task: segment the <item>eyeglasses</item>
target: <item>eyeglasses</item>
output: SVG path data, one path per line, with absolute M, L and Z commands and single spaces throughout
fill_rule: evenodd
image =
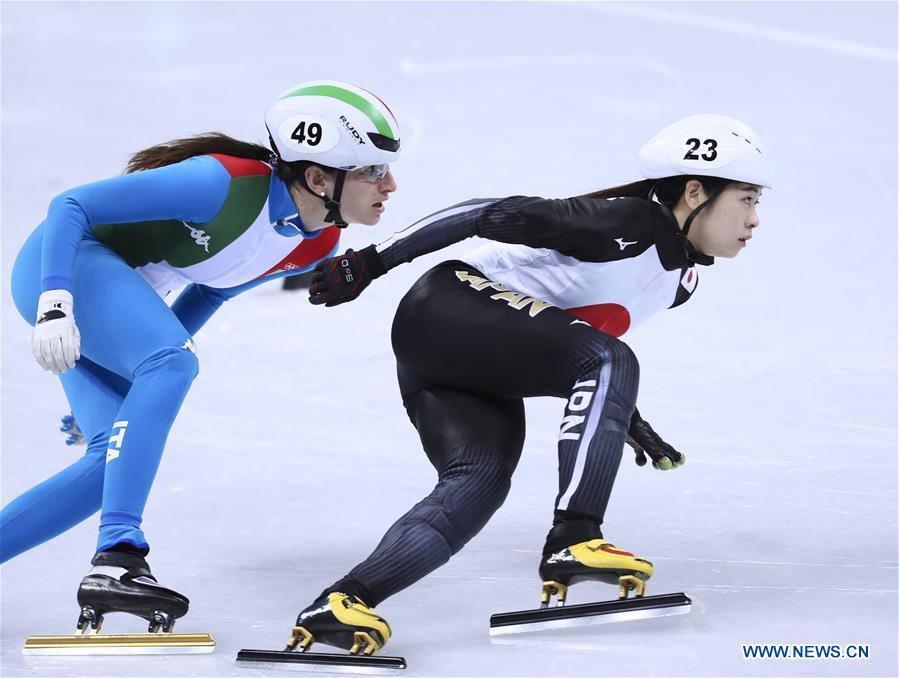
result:
M 355 179 L 365 182 L 372 183 L 376 183 L 382 181 L 390 170 L 389 164 L 372 165 L 365 166 L 352 171 L 351 173 Z

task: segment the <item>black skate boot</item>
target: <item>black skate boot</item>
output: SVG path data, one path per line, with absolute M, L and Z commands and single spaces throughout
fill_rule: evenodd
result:
M 123 549 L 118 545 L 114 550 L 97 553 L 92 560 L 92 568 L 79 587 L 77 598 L 81 608 L 75 634 L 68 636 L 30 636 L 26 639 L 23 655 L 117 655 L 206 653 L 214 651 L 215 641 L 209 633 L 176 634 L 172 632 L 175 620 L 185 615 L 190 602 L 183 595 L 158 585 L 142 555 L 138 552 Z M 149 622 L 149 633 L 109 634 L 99 633 L 105 615 L 110 612 L 123 612 L 138 616 Z
M 370 655 L 384 647 L 391 636 L 391 631 L 387 622 L 364 604 L 360 598 L 337 592 L 332 592 L 324 594 L 299 614 L 286 650 L 306 651 L 315 641 L 348 650 L 351 655 L 359 654 Z
M 144 558 L 135 551 L 104 551 L 96 554 L 91 562 L 93 567 L 80 584 L 77 597 L 81 609 L 76 633 L 97 633 L 102 625 L 104 615 L 110 612 L 124 612 L 138 616 L 149 622 L 148 633 L 171 633 L 176 619 L 185 615 L 188 610 L 189 601 L 185 596 L 159 585 Z

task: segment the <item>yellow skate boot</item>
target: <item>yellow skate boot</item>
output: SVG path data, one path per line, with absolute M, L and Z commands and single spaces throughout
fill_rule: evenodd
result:
M 625 599 L 632 589 L 638 597 L 643 597 L 646 581 L 652 576 L 653 567 L 650 561 L 618 548 L 603 538 L 595 538 L 545 553 L 540 564 L 539 573 L 543 583 L 541 598 L 541 607 L 547 607 L 553 595 L 557 595 L 557 607 L 565 604 L 568 586 L 581 581 L 594 580 L 619 585 L 619 599 Z
M 352 655 L 371 655 L 384 647 L 391 636 L 391 630 L 387 622 L 367 606 L 360 598 L 337 592 L 330 592 L 323 595 L 299 614 L 286 650 L 305 652 L 315 641 L 347 650 Z

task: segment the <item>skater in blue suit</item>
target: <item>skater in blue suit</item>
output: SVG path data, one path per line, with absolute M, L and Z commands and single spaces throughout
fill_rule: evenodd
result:
M 88 447 L 84 457 L 9 503 L 0 514 L 0 563 L 62 533 L 100 510 L 100 526 L 94 565 L 79 591 L 79 629 L 98 628 L 106 611 L 127 611 L 151 620 L 163 618 L 163 631 L 188 610 L 185 596 L 146 582 L 152 576 L 146 563 L 149 544 L 141 528 L 142 514 L 172 424 L 199 368 L 193 336 L 224 301 L 267 280 L 302 273 L 336 252 L 340 229 L 350 223 L 377 224 L 396 183 L 387 164 L 399 156 L 398 125 L 388 106 L 370 92 L 342 82 L 320 81 L 300 84 L 283 93 L 265 113 L 272 149 L 215 133 L 164 143 L 135 154 L 124 175 L 68 190 L 52 200 L 46 217 L 23 245 L 12 272 L 12 294 L 20 314 L 34 326 L 32 348 L 39 365 L 58 375 Z M 170 308 L 163 297 L 187 285 Z

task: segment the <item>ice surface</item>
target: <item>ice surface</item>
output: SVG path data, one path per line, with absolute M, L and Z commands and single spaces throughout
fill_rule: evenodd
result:
M 535 571 L 556 488 L 555 440 L 562 403 L 547 398 L 528 402 L 528 441 L 508 500 L 486 529 L 444 568 L 379 607 L 396 632 L 387 652 L 407 657 L 410 676 L 897 675 L 896 311 L 897 7 L 894 3 L 481 4 L 365 3 L 3 3 L 2 7 L 2 486 L 3 504 L 77 457 L 55 428 L 68 409 L 60 387 L 30 358 L 29 329 L 14 309 L 7 284 L 17 250 L 57 191 L 119 172 L 129 153 L 161 140 L 216 129 L 247 139 L 264 140 L 262 113 L 272 97 L 298 81 L 332 77 L 361 84 L 385 97 L 400 119 L 405 151 L 395 168 L 400 187 L 379 227 L 350 229 L 345 245 L 364 246 L 439 208 L 470 197 L 524 194 L 567 196 L 637 178 L 636 147 L 662 126 L 688 113 L 714 111 L 744 118 L 762 133 L 777 162 L 778 185 L 761 200 L 762 226 L 742 256 L 702 270 L 700 288 L 690 304 L 653 319 L 629 338 L 643 365 L 639 408 L 656 429 L 689 455 L 685 468 L 666 473 L 635 467 L 626 453 L 605 523 L 608 538 L 655 561 L 649 593 L 684 591 L 696 601 L 691 615 L 524 636 L 490 644 L 488 615 L 534 604 L 540 588 Z M 183 657 L 23 658 L 20 651 L 27 634 L 69 633 L 76 619 L 75 591 L 93 550 L 96 518 L 2 566 L 2 676 L 263 676 L 233 665 L 237 649 L 282 647 L 297 611 L 371 550 L 389 523 L 430 490 L 435 476 L 399 403 L 388 337 L 393 310 L 410 283 L 431 265 L 472 246 L 468 243 L 397 269 L 352 304 L 325 310 L 269 284 L 228 304 L 197 337 L 202 370 L 176 424 L 145 515 L 154 572 L 193 602 L 179 632 L 213 632 L 219 644 L 213 655 Z M 868 660 L 743 660 L 741 643 L 870 643 Z M 571 603 L 606 598 L 612 589 L 598 585 L 573 588 Z M 107 631 L 139 631 L 129 619 L 111 617 Z

